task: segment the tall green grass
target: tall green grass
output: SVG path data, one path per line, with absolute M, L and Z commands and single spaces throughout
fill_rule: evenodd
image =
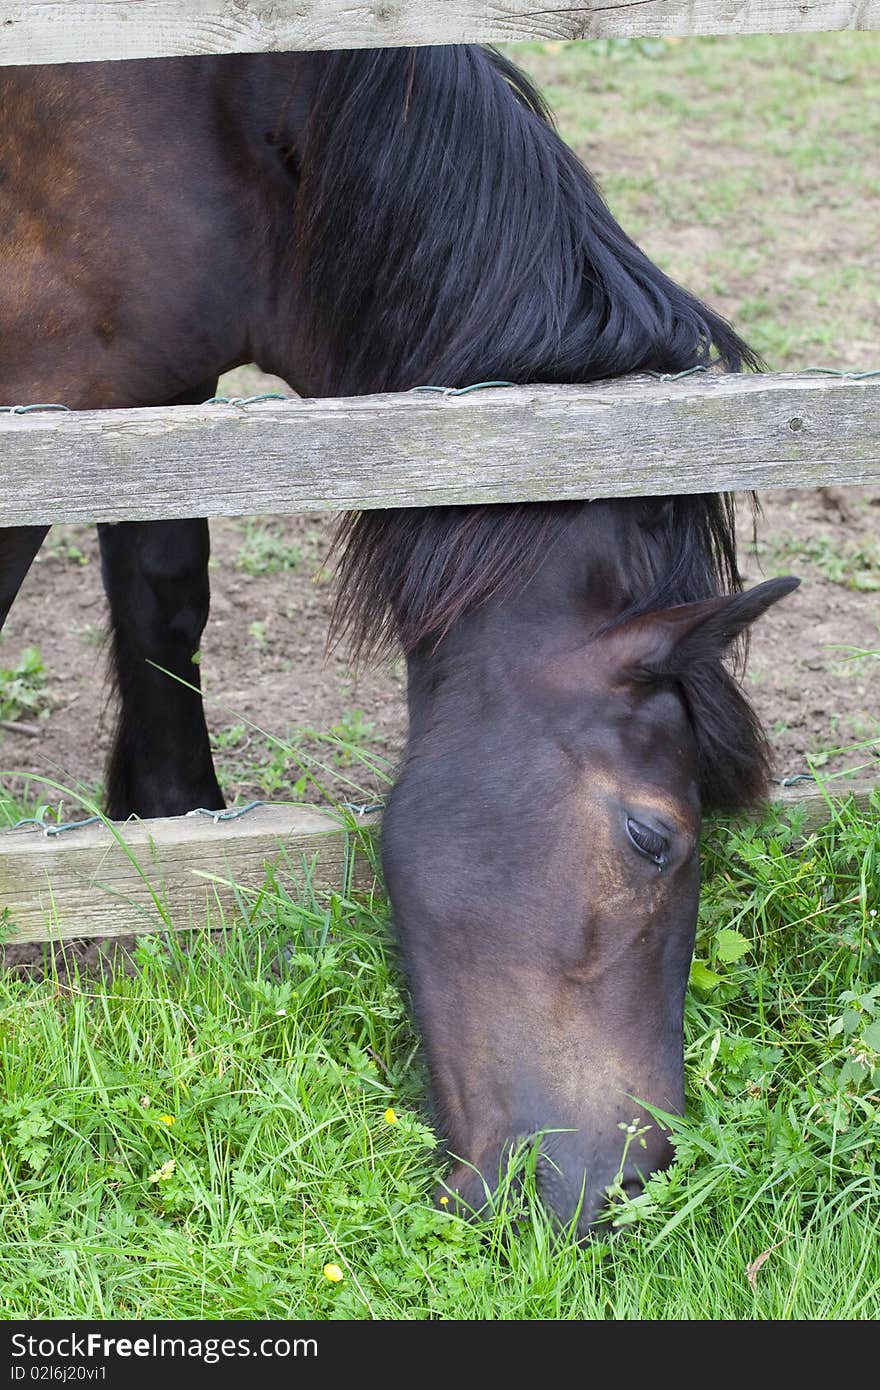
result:
M 528 1152 L 515 1158 L 496 1216 L 480 1229 L 431 1204 L 443 1163 L 425 1113 L 426 1086 L 381 897 L 297 895 L 283 876 L 270 881 L 257 909 L 220 933 L 142 938 L 127 965 L 102 979 L 49 956 L 44 979 L 0 976 L 0 1296 L 6 1317 L 631 1318 L 873 1318 L 880 1314 L 880 1071 L 880 925 L 880 797 L 866 813 L 840 803 L 826 827 L 802 839 L 793 816 L 710 828 L 696 965 L 685 1017 L 689 1118 L 674 1123 L 675 1165 L 632 1201 L 616 1199 L 610 1229 L 585 1248 L 552 1227 L 532 1193 Z M 328 1280 L 324 1265 L 338 1265 L 342 1280 Z

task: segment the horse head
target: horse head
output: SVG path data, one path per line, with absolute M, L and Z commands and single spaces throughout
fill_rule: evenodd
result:
M 467 1211 L 484 1209 L 512 1144 L 539 1134 L 538 1188 L 560 1219 L 586 1230 L 601 1215 L 607 1189 L 615 1180 L 632 1193 L 672 1156 L 666 1133 L 651 1111 L 683 1111 L 683 1004 L 698 914 L 700 817 L 708 805 L 747 803 L 760 793 L 766 771 L 764 744 L 752 713 L 722 661 L 752 622 L 797 585 L 796 579 L 774 579 L 747 592 L 612 615 L 610 577 L 627 553 L 632 505 L 592 503 L 574 515 L 531 582 L 516 593 L 488 600 L 436 645 L 426 643 L 409 656 L 411 733 L 406 761 L 386 814 L 383 839 L 386 876 L 433 1081 L 438 1119 L 455 1165 L 443 1188 Z

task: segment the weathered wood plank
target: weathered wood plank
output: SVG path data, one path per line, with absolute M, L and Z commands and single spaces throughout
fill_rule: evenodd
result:
M 344 888 L 350 872 L 361 887 L 373 880 L 366 857 L 356 853 L 357 835 L 347 834 L 338 817 L 313 807 L 257 807 L 237 820 L 216 823 L 200 815 L 106 825 L 100 822 L 50 838 L 33 826 L 0 833 L 0 920 L 6 908 L 13 928 L 10 944 L 84 937 L 103 937 L 220 925 L 230 920 L 238 902 L 247 909 L 255 905 L 269 868 L 276 866 L 285 878 Z
M 48 63 L 193 54 L 345 48 L 534 39 L 580 39 L 678 34 L 719 34 L 880 28 L 880 0 L 683 0 L 631 0 L 627 3 L 553 4 L 534 0 L 367 0 L 355 4 L 345 0 L 120 0 L 0 0 L 0 62 L 10 64 Z
M 56 414 L 0 415 L 0 526 L 270 513 L 686 493 L 711 490 L 863 484 L 880 481 L 880 381 L 745 375 L 696 377 L 666 382 L 637 377 L 584 387 L 519 387 L 443 397 L 421 393 L 231 406 L 195 406 Z
M 851 797 L 858 808 L 866 809 L 880 784 L 877 780 L 841 777 L 828 780 L 824 789 L 806 782 L 790 787 L 783 787 L 774 792 L 773 801 L 786 808 L 803 807 L 803 832 L 809 832 L 819 828 L 830 819 L 830 810 L 836 803 Z
M 343 887 L 349 872 L 362 888 L 373 882 L 371 867 L 337 817 L 315 808 L 274 806 L 255 809 L 239 820 L 214 823 L 204 817 L 180 817 L 109 825 L 95 824 L 50 839 L 32 827 L 0 833 L 0 919 L 5 908 L 13 931 L 8 944 L 90 937 L 105 937 L 219 925 L 230 920 L 236 906 L 247 910 L 256 904 L 268 868 L 277 866 L 285 878 L 307 879 L 316 886 Z M 779 790 L 775 800 L 788 807 L 804 805 L 804 831 L 816 829 L 829 818 L 829 801 L 819 788 L 806 784 Z M 852 796 L 858 805 L 866 806 L 876 782 L 829 782 L 832 799 Z M 357 823 L 369 834 L 377 829 L 380 817 L 371 814 Z

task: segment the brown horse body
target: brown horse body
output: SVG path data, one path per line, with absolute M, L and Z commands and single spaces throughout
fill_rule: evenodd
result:
M 54 400 L 78 409 L 162 405 L 201 388 L 230 367 L 252 359 L 285 374 L 296 389 L 309 393 L 308 363 L 297 361 L 290 281 L 279 278 L 279 245 L 289 260 L 295 188 L 279 150 L 291 142 L 290 130 L 303 127 L 307 85 L 302 79 L 303 59 L 295 55 L 268 55 L 239 61 L 205 58 L 3 70 L 0 76 L 0 380 L 4 401 Z
M 699 814 L 708 807 L 744 805 L 761 794 L 767 764 L 760 729 L 721 660 L 750 622 L 793 586 L 784 580 L 738 595 L 731 509 L 713 497 L 607 503 L 387 512 L 347 522 L 341 615 L 366 642 L 384 634 L 401 642 L 409 661 L 411 726 L 406 761 L 390 801 L 383 834 L 386 875 L 430 1064 L 439 1119 L 458 1165 L 449 1183 L 468 1207 L 481 1208 L 511 1141 L 545 1132 L 538 1177 L 550 1206 L 585 1230 L 599 1213 L 625 1147 L 620 1127 L 635 1120 L 648 1131 L 620 1174 L 629 1186 L 670 1157 L 664 1134 L 641 1106 L 682 1109 L 682 1003 L 697 911 Z M 731 370 L 753 359 L 728 325 L 666 278 L 617 227 L 585 172 L 552 130 L 539 97 L 507 62 L 478 48 L 170 60 L 0 71 L 0 401 L 111 409 L 206 399 L 221 372 L 252 359 L 308 396 L 502 379 L 582 382 L 635 370 L 679 371 L 708 362 L 712 344 Z M 156 668 L 197 681 L 193 660 L 208 613 L 208 528 L 205 521 L 101 526 L 102 569 L 110 607 L 120 718 L 108 772 L 107 807 L 115 818 L 221 806 L 199 695 Z M 4 620 L 46 528 L 0 531 L 0 623 Z

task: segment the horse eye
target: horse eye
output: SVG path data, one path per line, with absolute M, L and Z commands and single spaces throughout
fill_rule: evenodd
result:
M 629 839 L 639 852 L 660 866 L 666 863 L 668 857 L 669 843 L 661 834 L 640 822 L 628 817 L 626 821 L 626 829 Z

